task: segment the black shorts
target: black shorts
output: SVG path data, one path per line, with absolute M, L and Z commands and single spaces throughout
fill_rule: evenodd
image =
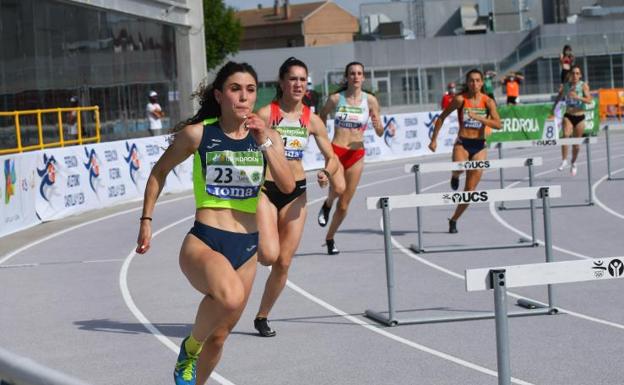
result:
M 288 204 L 307 191 L 306 180 L 302 179 L 297 181 L 294 191 L 288 194 L 281 192 L 277 186 L 273 181 L 265 181 L 262 187 L 262 192 L 266 195 L 269 200 L 277 209 L 279 211 Z
M 575 115 L 567 114 L 568 113 L 564 114 L 564 119 L 566 119 L 567 118 L 571 123 L 573 127 L 576 127 L 577 125 L 585 120 L 585 116 L 584 114 L 580 115 Z
M 242 266 L 246 262 L 255 255 L 259 239 L 258 232 L 250 233 L 240 233 L 223 230 L 206 225 L 196 221 L 188 233 L 193 235 L 202 241 L 213 250 L 218 252 L 225 256 L 235 270 Z
M 484 139 L 471 139 L 467 138 L 457 137 L 456 144 L 460 144 L 467 151 L 469 155 L 469 160 L 476 154 L 485 148 L 486 140 Z
M 513 105 L 517 104 L 517 97 L 515 96 L 508 96 L 507 99 L 507 104 L 515 104 Z
M 561 72 L 561 84 L 563 84 L 567 82 L 567 78 L 570 71 L 571 70 L 562 69 Z

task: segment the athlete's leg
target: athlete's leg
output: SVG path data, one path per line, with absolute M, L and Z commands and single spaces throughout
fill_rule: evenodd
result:
M 279 231 L 280 253 L 278 258 L 273 265 L 265 286 L 257 316 L 260 318 L 268 318 L 268 315 L 278 298 L 286 283 L 289 268 L 293 257 L 298 247 L 303 234 L 306 215 L 306 194 L 302 194 L 283 208 L 279 213 Z
M 583 120 L 577 124 L 573 129 L 573 135 L 575 138 L 579 138 L 583 136 L 585 128 L 585 121 Z M 576 161 L 580 150 L 580 145 L 574 145 L 573 144 L 571 164 L 575 164 Z
M 331 208 L 336 198 L 341 195 L 341 192 L 345 192 L 346 188 L 345 173 L 343 165 L 339 162 L 339 167 L 336 173 L 335 179 L 340 185 L 336 187 L 330 184 L 329 189 L 328 195 L 324 203 L 326 207 L 330 207 Z
M 563 136 L 564 138 L 568 138 L 572 135 L 573 127 L 571 122 L 568 118 L 564 116 L 562 123 L 563 132 Z M 565 161 L 567 160 L 568 149 L 568 145 L 562 145 L 561 147 L 562 159 L 562 165 L 560 166 L 560 170 L 562 170 L 565 165 Z
M 483 170 L 468 170 L 466 173 L 466 178 L 464 191 L 474 191 L 478 185 L 482 176 Z M 468 207 L 468 204 L 461 204 L 457 206 L 457 207 L 451 219 L 456 222 L 463 213 Z M 487 149 L 485 148 L 472 156 L 471 160 L 483 160 L 487 159 Z
M 464 161 L 468 160 L 469 156 L 468 152 L 464 149 L 462 145 L 457 143 L 453 146 L 452 157 L 452 162 Z M 456 171 L 452 171 L 451 180 L 451 186 L 453 190 L 457 190 L 459 183 L 459 178 L 463 172 L 463 170 Z
M 275 206 L 263 192 L 259 196 L 256 215 L 259 234 L 258 260 L 262 265 L 269 266 L 273 264 L 278 258 L 280 251 L 278 232 L 278 212 Z
M 243 287 L 244 293 L 244 297 L 242 302 L 238 308 L 220 321 L 217 326 L 206 340 L 198 361 L 197 372 L 197 384 L 200 385 L 204 384 L 216 366 L 221 356 L 224 343 L 226 339 L 240 318 L 247 303 L 252 288 L 253 282 L 256 272 L 256 259 L 254 256 L 236 271 L 237 279 Z
M 339 197 L 336 209 L 332 218 L 332 220 L 326 235 L 326 239 L 333 239 L 339 227 L 346 216 L 349 204 L 354 195 L 360 180 L 364 165 L 364 157 L 355 163 L 347 170 L 345 170 L 345 179 L 346 187 L 344 193 Z

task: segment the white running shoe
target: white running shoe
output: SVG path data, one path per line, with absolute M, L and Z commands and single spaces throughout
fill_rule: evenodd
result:
M 576 176 L 577 172 L 577 167 L 575 163 L 573 163 L 570 170 L 571 174 L 572 177 Z
M 557 171 L 563 171 L 564 169 L 568 164 L 567 159 L 566 159 L 562 160 L 562 161 L 560 165 L 557 169 L 559 170 Z

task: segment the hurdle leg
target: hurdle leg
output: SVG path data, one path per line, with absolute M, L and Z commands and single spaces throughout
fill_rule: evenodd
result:
M 399 324 L 395 317 L 394 296 L 394 288 L 395 284 L 394 273 L 394 266 L 392 252 L 390 221 L 390 214 L 388 198 L 381 198 L 382 215 L 384 236 L 385 261 L 386 265 L 387 291 L 388 301 L 388 318 L 381 313 L 370 310 L 365 311 L 366 316 L 389 326 L 395 326 Z
M 544 236 L 545 260 L 547 263 L 552 262 L 552 241 L 550 207 L 549 188 L 540 188 L 540 194 L 542 201 L 542 207 L 544 227 Z M 548 301 L 549 314 L 554 314 L 558 313 L 558 309 L 555 308 L 554 293 L 553 288 L 551 284 L 547 285 Z M 519 299 L 517 302 L 518 305 L 528 309 L 545 308 L 542 304 L 526 299 Z
M 532 198 L 529 203 L 530 205 L 530 209 L 531 231 L 531 241 L 534 246 L 537 246 L 538 244 L 536 240 L 535 227 L 535 203 Z M 529 183 L 529 187 L 533 187 L 533 164 L 532 159 L 528 159 L 528 171 Z
M 504 178 L 503 169 L 502 166 L 499 170 L 499 176 L 500 188 L 504 190 Z M 497 146 L 498 148 L 498 158 L 501 159 L 503 158 L 502 145 L 500 141 Z M 498 207 L 499 210 L 503 210 L 505 208 L 504 203 L 505 202 L 501 201 L 499 206 Z
M 417 207 L 416 209 L 418 233 L 417 232 L 418 238 L 418 242 L 416 250 L 412 244 L 412 250 L 418 253 L 424 249 L 422 237 L 421 211 L 421 207 Z M 415 190 L 416 194 L 420 194 L 420 174 L 418 170 L 416 170 L 415 175 Z
M 609 127 L 607 124 L 604 129 L 605 130 L 606 148 L 607 158 L 607 162 L 608 180 L 612 180 L 611 171 L 611 163 L 610 148 Z
M 507 312 L 507 298 L 505 276 L 505 269 L 499 269 L 495 270 L 490 270 L 490 278 L 494 293 L 495 319 L 497 354 L 498 378 L 498 385 L 511 385 L 511 379 L 509 344 L 508 319 Z
M 588 205 L 591 205 L 590 206 L 594 204 L 593 200 L 592 181 L 592 172 L 591 153 L 589 139 L 588 137 L 586 143 L 587 165 L 588 189 L 588 194 L 589 200 Z

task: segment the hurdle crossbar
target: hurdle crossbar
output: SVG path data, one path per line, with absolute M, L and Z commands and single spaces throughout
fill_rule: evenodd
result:
M 559 204 L 550 206 L 553 208 L 580 207 L 594 205 L 594 199 L 592 187 L 592 173 L 591 150 L 590 144 L 597 143 L 597 137 L 583 137 L 579 138 L 565 138 L 546 140 L 509 141 L 505 142 L 495 142 L 492 144 L 498 148 L 499 159 L 503 158 L 503 149 L 515 148 L 538 147 L 543 147 L 569 145 L 576 145 L 585 144 L 587 160 L 587 175 L 588 197 L 587 201 L 580 203 Z M 506 207 L 503 201 L 498 209 L 505 210 L 517 210 L 531 208 L 527 206 L 517 207 Z M 501 168 L 500 172 L 501 188 L 503 188 L 504 180 L 504 176 Z M 533 176 L 530 172 L 529 179 L 529 186 L 533 186 Z
M 388 305 L 388 312 L 380 312 L 368 309 L 364 312 L 366 316 L 376 321 L 389 326 L 394 326 L 402 324 L 418 324 L 495 318 L 495 314 L 491 312 L 481 313 L 468 312 L 458 313 L 452 316 L 414 318 L 410 319 L 400 319 L 396 316 L 394 296 L 395 285 L 394 270 L 394 262 L 392 250 L 390 210 L 402 208 L 422 206 L 450 205 L 459 203 L 453 201 L 453 195 L 462 193 L 434 193 L 418 195 L 414 194 L 382 197 L 367 197 L 367 206 L 368 210 L 377 209 L 382 209 Z M 517 200 L 526 199 L 542 199 L 543 209 L 545 257 L 546 262 L 552 261 L 552 252 L 550 206 L 550 198 L 556 198 L 561 196 L 561 186 L 543 186 L 512 189 L 488 190 L 471 192 L 484 199 L 473 203 L 485 203 L 494 202 L 501 199 Z M 538 303 L 529 302 L 517 303 L 528 310 L 510 312 L 508 316 L 523 316 L 545 314 L 553 314 L 558 311 L 554 306 L 554 295 L 549 285 L 548 297 L 549 301 L 548 306 L 544 306 Z
M 15 385 L 39 385 L 43 384 L 50 385 L 89 385 L 87 383 L 63 373 L 40 364 L 28 358 L 22 357 L 0 347 L 0 384 Z
M 624 278 L 624 257 L 612 257 L 599 259 L 541 263 L 500 267 L 469 269 L 465 271 L 465 277 L 466 291 L 494 290 L 494 296 L 498 376 L 498 385 L 511 385 L 511 376 L 509 348 L 508 317 L 512 315 L 507 310 L 507 288 L 546 285 L 550 288 L 554 284 Z
M 542 157 L 536 157 L 534 158 L 516 158 L 492 160 L 485 160 L 433 163 L 411 164 L 405 165 L 405 172 L 413 172 L 415 175 L 415 188 L 416 194 L 420 194 L 420 173 L 427 173 L 445 171 L 478 170 L 511 168 L 514 167 L 527 167 L 529 178 L 532 184 L 533 166 L 537 166 L 542 165 Z M 418 253 L 441 251 L 452 251 L 448 248 L 436 250 L 436 248 L 424 249 L 422 225 L 421 209 L 419 205 L 416 209 L 416 215 L 418 234 L 418 246 L 411 249 Z M 521 239 L 522 244 L 515 244 L 510 247 L 533 247 L 537 246 L 535 239 L 535 218 L 534 201 L 530 200 L 531 237 L 528 244 L 525 239 Z M 460 251 L 475 250 L 474 248 L 456 247 L 454 251 Z M 501 178 L 501 190 L 505 187 Z M 488 249 L 496 249 L 502 247 L 490 247 Z M 509 248 L 508 245 L 502 248 Z
M 605 125 L 604 127 L 606 144 L 607 162 L 607 172 L 608 170 L 607 180 L 624 180 L 624 177 L 613 177 L 612 175 L 611 162 L 610 141 L 609 130 L 609 125 Z

